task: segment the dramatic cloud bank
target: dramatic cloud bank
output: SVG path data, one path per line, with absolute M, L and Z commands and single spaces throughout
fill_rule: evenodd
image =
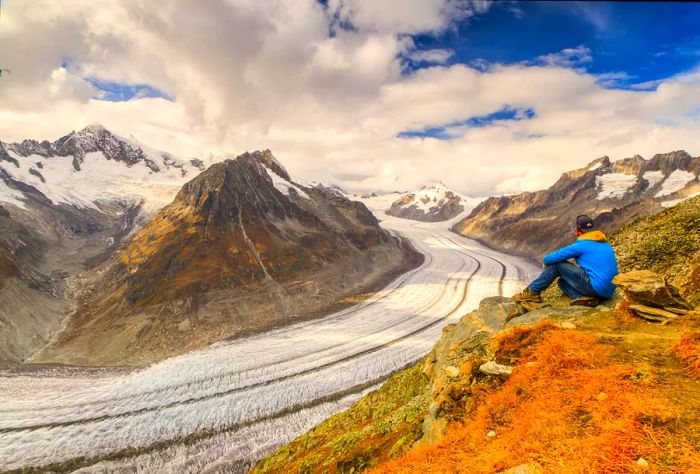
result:
M 325 5 L 315 1 L 210 0 L 204 8 L 198 1 L 164 0 L 159 2 L 74 0 L 70 2 L 6 0 L 2 10 L 0 66 L 13 72 L 0 78 L 0 140 L 55 138 L 65 132 L 96 121 L 119 133 L 180 155 L 214 156 L 270 147 L 295 176 L 331 182 L 356 190 L 409 189 L 435 178 L 466 194 L 479 195 L 537 189 L 546 186 L 561 173 L 605 154 L 614 158 L 684 149 L 694 155 L 700 147 L 700 74 L 691 72 L 634 90 L 609 89 L 619 72 L 595 77 L 577 67 L 596 58 L 583 44 L 513 65 L 451 64 L 452 50 L 418 48 L 413 36 L 445 34 L 459 22 L 475 21 L 490 8 L 488 3 L 451 0 L 329 0 Z M 401 132 L 434 129 L 445 133 L 425 137 Z M 112 102 L 122 86 L 133 96 L 130 100 Z M 508 116 L 503 110 L 521 111 Z

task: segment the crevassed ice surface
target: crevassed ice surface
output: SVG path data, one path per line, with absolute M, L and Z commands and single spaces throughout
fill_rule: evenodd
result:
M 384 228 L 409 241 L 427 257 L 420 267 L 404 274 L 367 301 L 331 315 L 181 355 L 143 369 L 123 373 L 108 371 L 102 374 L 72 372 L 68 375 L 55 375 L 51 372 L 18 375 L 0 375 L 0 470 L 47 466 L 54 463 L 67 463 L 82 457 L 83 472 L 147 472 L 244 472 L 252 463 L 331 415 L 348 407 L 363 394 L 381 384 L 391 373 L 414 362 L 427 353 L 439 337 L 442 327 L 475 308 L 483 297 L 516 292 L 537 270 L 524 260 L 495 252 L 447 230 L 458 218 L 442 223 L 422 223 L 380 215 Z

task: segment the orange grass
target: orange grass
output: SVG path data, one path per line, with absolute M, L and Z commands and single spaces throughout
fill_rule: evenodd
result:
M 700 333 L 696 332 L 690 332 L 682 335 L 679 343 L 673 347 L 672 351 L 676 356 L 689 370 L 694 376 L 700 376 Z
M 499 339 L 499 351 L 511 357 L 516 354 L 520 362 L 510 377 L 501 387 L 489 390 L 472 414 L 467 415 L 462 423 L 451 424 L 442 440 L 435 445 L 415 448 L 405 455 L 375 469 L 373 473 L 448 473 L 495 472 L 526 463 L 537 463 L 547 472 L 642 472 L 635 462 L 642 456 L 650 463 L 646 473 L 667 470 L 674 472 L 691 472 L 697 467 L 698 454 L 687 442 L 676 440 L 665 428 L 677 411 L 661 397 L 655 397 L 651 387 L 635 383 L 629 376 L 635 368 L 611 360 L 612 348 L 596 341 L 594 337 L 574 331 L 556 329 L 545 323 L 530 329 L 518 329 Z M 492 430 L 497 434 L 492 439 L 486 435 Z

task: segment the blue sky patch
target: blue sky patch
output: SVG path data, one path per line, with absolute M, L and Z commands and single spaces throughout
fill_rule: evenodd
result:
M 535 111 L 530 108 L 521 109 L 506 106 L 500 110 L 487 115 L 471 117 L 467 119 L 437 126 L 433 126 L 418 130 L 409 130 L 403 131 L 397 134 L 397 138 L 433 138 L 441 140 L 449 140 L 457 138 L 462 135 L 465 129 L 483 127 L 505 121 L 515 121 L 519 120 L 530 119 L 535 116 Z
M 646 2 L 494 2 L 486 13 L 473 16 L 439 35 L 416 35 L 413 40 L 419 50 L 447 49 L 453 52 L 446 64 L 466 64 L 483 70 L 494 64 L 553 64 L 578 69 L 602 77 L 599 82 L 603 87 L 629 89 L 654 89 L 659 81 L 693 69 L 700 64 L 700 3 Z M 411 64 L 411 68 L 421 68 L 421 64 Z M 556 57 L 563 51 L 569 51 L 568 58 L 566 54 Z
M 99 100 L 103 100 L 115 102 L 146 98 L 163 98 L 170 101 L 175 101 L 174 97 L 167 94 L 154 87 L 147 84 L 129 84 L 110 81 L 104 81 L 89 77 L 84 79 L 101 91 L 100 94 L 95 98 Z

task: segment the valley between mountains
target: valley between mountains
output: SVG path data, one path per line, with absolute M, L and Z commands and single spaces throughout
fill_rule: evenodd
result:
M 1 143 L 0 153 L 0 263 L 0 335 L 4 368 L 0 376 L 0 471 L 99 471 L 244 472 L 261 458 L 381 385 L 390 375 L 426 355 L 445 326 L 478 305 L 484 296 L 513 294 L 536 271 L 529 261 L 500 253 L 448 230 L 469 211 L 450 190 L 441 189 L 420 201 L 424 210 L 451 217 L 441 222 L 422 222 L 387 215 L 386 196 L 352 201 L 340 188 L 295 180 L 267 149 L 228 158 L 205 167 L 201 160 L 155 151 L 94 124 L 52 142 Z
M 610 231 L 665 208 L 682 212 L 698 193 L 698 159 L 680 151 L 645 159 L 638 157 L 612 162 L 605 157 L 564 175 L 546 191 L 478 200 L 454 192 L 439 182 L 414 192 L 352 196 L 338 187 L 296 180 L 268 150 L 225 157 L 206 167 L 202 160 L 155 151 L 94 125 L 54 141 L 0 143 L 0 392 L 0 472 L 248 472 L 258 461 L 264 470 L 286 461 L 286 445 L 382 386 L 395 373 L 400 379 L 431 351 L 446 327 L 461 321 L 467 330 L 480 332 L 495 321 L 463 319 L 489 296 L 503 304 L 539 271 L 531 259 L 570 240 L 572 215 L 591 213 Z M 688 270 L 682 283 L 695 292 L 695 273 Z M 694 256 L 677 265 L 692 268 Z
M 389 374 L 418 360 L 428 352 L 444 327 L 472 309 L 487 295 L 512 295 L 536 270 L 528 261 L 495 252 L 449 231 L 449 223 L 422 223 L 381 215 L 383 227 L 402 240 L 408 241 L 426 258 L 420 266 L 399 277 L 362 303 L 318 319 L 227 342 L 170 359 L 141 370 L 121 371 L 59 368 L 14 371 L 0 378 L 0 467 L 5 470 L 29 468 L 68 471 L 85 468 L 87 472 L 141 469 L 198 472 L 243 472 L 258 459 L 333 414 L 345 408 L 386 380 Z

